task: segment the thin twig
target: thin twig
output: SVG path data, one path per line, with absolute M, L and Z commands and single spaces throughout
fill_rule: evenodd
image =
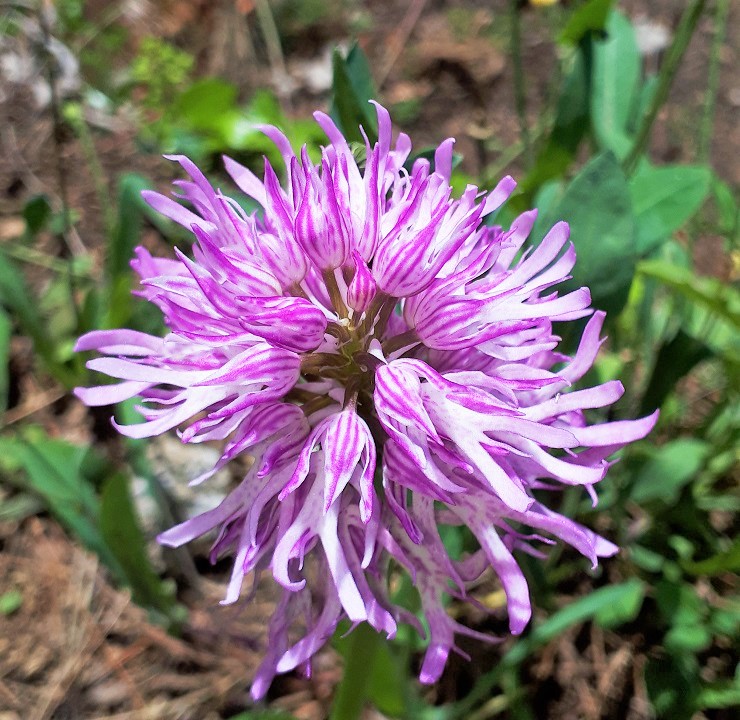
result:
M 717 95 L 719 83 L 720 51 L 725 41 L 730 4 L 728 0 L 717 0 L 714 23 L 714 35 L 710 55 L 710 62 L 708 70 L 708 81 L 704 108 L 704 112 L 700 129 L 697 157 L 700 161 L 705 162 L 709 159 Z
M 274 82 L 279 81 L 278 93 L 288 99 L 290 93 L 284 91 L 285 81 L 288 76 L 284 55 L 282 49 L 280 37 L 268 0 L 255 0 L 255 9 L 265 42 Z
M 677 30 L 659 74 L 657 87 L 648 111 L 642 120 L 633 145 L 623 164 L 624 172 L 629 175 L 634 171 L 640 158 L 648 144 L 652 128 L 660 109 L 667 99 L 674 78 L 706 4 L 706 0 L 694 0 L 683 13 Z
M 382 88 L 399 57 L 406 45 L 408 40 L 428 0 L 412 0 L 409 4 L 406 14 L 389 41 L 386 53 L 382 63 L 380 71 L 376 79 L 378 91 Z

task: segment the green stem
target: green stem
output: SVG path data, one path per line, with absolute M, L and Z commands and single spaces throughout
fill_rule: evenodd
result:
M 337 690 L 329 720 L 356 720 L 360 718 L 365 705 L 367 688 L 371 673 L 372 666 L 381 640 L 381 635 L 366 623 L 362 623 L 350 634 L 346 657 L 343 678 Z
M 510 46 L 514 71 L 515 102 L 524 152 L 526 166 L 531 168 L 532 162 L 531 143 L 526 114 L 526 93 L 523 63 L 521 51 L 521 30 L 519 0 L 510 0 L 511 33 Z
M 728 0 L 717 0 L 714 25 L 714 34 L 710 56 L 710 63 L 708 71 L 708 83 L 703 116 L 700 131 L 698 147 L 698 159 L 703 162 L 707 161 L 710 153 L 716 101 L 719 82 L 719 64 L 721 48 L 725 41 L 730 4 Z
M 666 101 L 673 81 L 684 53 L 688 46 L 706 4 L 706 0 L 694 0 L 684 12 L 675 35 L 674 39 L 660 70 L 657 87 L 648 111 L 642 120 L 633 145 L 623 164 L 625 173 L 629 175 L 634 171 L 640 158 L 647 146 L 652 128 L 660 109 Z

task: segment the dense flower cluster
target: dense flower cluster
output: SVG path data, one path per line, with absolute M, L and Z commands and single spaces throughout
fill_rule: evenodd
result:
M 276 673 L 310 669 L 311 658 L 345 617 L 393 637 L 400 619 L 419 625 L 417 618 L 392 603 L 387 585 L 389 563 L 409 573 L 418 591 L 430 635 L 420 679 L 429 684 L 440 677 L 457 633 L 491 639 L 456 622 L 444 609 L 445 595 L 465 597 L 468 586 L 492 566 L 506 593 L 511 633 L 521 633 L 531 615 L 527 584 L 512 552 L 538 553 L 532 542 L 550 542 L 539 531 L 573 545 L 593 563 L 616 552 L 615 545 L 536 501 L 532 491 L 582 485 L 592 496 L 615 451 L 649 432 L 656 418 L 587 425 L 583 410 L 608 406 L 624 392 L 619 381 L 570 392 L 591 366 L 599 347 L 604 313 L 592 313 L 586 287 L 559 297 L 552 288 L 567 277 L 576 260 L 567 225 L 559 222 L 533 251 L 520 252 L 537 216 L 534 211 L 521 214 L 507 231 L 482 221 L 509 196 L 515 184 L 508 176 L 488 195 L 471 185 L 455 200 L 450 187 L 453 140 L 442 142 L 433 159 L 410 162 L 411 142 L 403 133 L 392 143 L 390 117 L 377 105 L 379 141 L 367 144 L 360 162 L 328 115 L 314 116 L 330 140 L 314 164 L 305 149 L 296 157 L 286 137 L 274 127 L 263 128 L 284 157 L 284 183 L 266 161 L 263 180 L 227 157 L 226 168 L 240 189 L 263 208 L 249 215 L 231 198 L 214 189 L 191 161 L 173 156 L 191 178 L 175 184 L 192 210 L 161 194 L 145 192 L 149 205 L 194 233 L 193 259 L 176 250 L 176 259 L 159 259 L 140 247 L 132 264 L 141 279 L 140 294 L 162 310 L 170 333 L 162 339 L 131 330 L 94 331 L 79 339 L 77 350 L 103 353 L 87 365 L 122 382 L 76 391 L 85 404 L 102 406 L 140 395 L 142 424 L 117 427 L 126 436 L 143 439 L 180 427 L 182 442 L 223 441 L 224 451 L 213 473 L 242 452 L 254 459 L 245 477 L 219 506 L 162 534 L 160 541 L 176 547 L 216 528 L 213 559 L 232 552 L 236 559 L 224 603 L 237 601 L 246 575 L 269 571 L 282 589 L 263 662 L 251 692 L 262 697 Z M 477 539 L 480 549 L 457 560 L 449 556 L 439 534 L 439 525 L 465 525 Z M 552 324 L 590 316 L 574 357 L 559 354 Z

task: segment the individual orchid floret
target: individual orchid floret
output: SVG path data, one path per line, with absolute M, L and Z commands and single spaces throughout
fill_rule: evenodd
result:
M 276 674 L 297 670 L 309 675 L 312 659 L 344 621 L 367 624 L 391 638 L 402 621 L 427 630 L 429 643 L 421 668 L 421 682 L 437 681 L 460 634 L 492 642 L 498 639 L 465 626 L 447 614 L 447 598 L 465 599 L 485 572 L 496 574 L 506 595 L 510 630 L 518 635 L 531 619 L 531 600 L 517 554 L 542 555 L 542 548 L 562 539 L 594 564 L 617 551 L 616 545 L 548 508 L 547 494 L 578 485 L 596 501 L 595 487 L 606 475 L 615 452 L 650 432 L 657 417 L 607 422 L 605 410 L 624 393 L 617 381 L 583 389 L 573 387 L 593 365 L 602 339 L 603 313 L 592 311 L 587 287 L 560 295 L 558 285 L 569 278 L 576 259 L 567 224 L 558 222 L 535 248 L 524 249 L 537 213 L 525 212 L 506 230 L 485 220 L 515 189 L 507 177 L 489 194 L 469 185 L 458 198 L 451 189 L 453 140 L 444 140 L 431 161 L 412 157 L 410 139 L 401 133 L 393 143 L 389 114 L 377 103 L 378 140 L 356 153 L 330 118 L 319 112 L 315 118 L 329 139 L 316 164 L 304 148 L 296 154 L 278 128 L 261 128 L 276 145 L 284 163 L 276 170 L 266 160 L 262 178 L 227 157 L 226 169 L 238 187 L 260 210 L 251 213 L 212 185 L 188 158 L 172 156 L 190 178 L 176 182 L 179 201 L 147 190 L 143 195 L 152 208 L 193 233 L 193 247 L 164 260 L 139 247 L 131 264 L 141 280 L 136 294 L 161 309 L 168 331 L 164 338 L 126 329 L 91 332 L 79 339 L 76 350 L 100 353 L 87 366 L 119 382 L 75 391 L 86 405 L 103 406 L 137 397 L 142 423 L 117 427 L 122 434 L 138 439 L 176 430 L 184 443 L 217 442 L 223 450 L 213 470 L 193 479 L 198 484 L 239 456 L 249 459 L 244 477 L 217 507 L 162 533 L 159 540 L 176 547 L 215 530 L 211 560 L 230 554 L 235 560 L 223 603 L 238 602 L 246 580 L 269 574 L 281 589 L 251 693 L 263 697 Z M 478 544 L 470 553 L 452 559 L 440 537 L 439 525 L 466 526 Z M 589 317 L 579 347 L 571 358 L 559 351 L 555 324 Z M 404 571 L 420 593 L 419 616 L 400 605 L 392 590 Z

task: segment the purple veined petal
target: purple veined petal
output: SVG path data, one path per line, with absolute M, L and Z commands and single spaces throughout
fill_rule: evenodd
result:
M 151 387 L 152 383 L 132 381 L 125 381 L 117 384 L 98 386 L 86 388 L 82 387 L 75 388 L 73 392 L 77 398 L 87 406 L 94 407 L 113 405 L 135 397 Z
M 624 445 L 643 438 L 652 430 L 656 423 L 660 412 L 657 410 L 650 415 L 637 420 L 616 421 L 588 427 L 574 428 L 571 431 L 581 445 L 588 446 Z
M 163 342 L 161 338 L 149 335 L 145 333 L 132 330 L 120 329 L 122 330 L 108 330 L 92 331 L 85 334 L 78 339 L 74 348 L 75 352 L 80 352 L 94 350 L 112 355 L 139 355 L 143 356 L 163 353 Z
M 585 328 L 575 356 L 571 362 L 558 373 L 565 380 L 571 383 L 581 379 L 591 367 L 604 340 L 600 338 L 600 335 L 606 315 L 603 311 L 597 311 L 590 319 Z
M 265 208 L 266 205 L 266 194 L 263 182 L 250 170 L 227 156 L 223 156 L 224 165 L 227 172 L 235 183 L 247 196 L 252 198 Z
M 452 172 L 453 150 L 455 141 L 454 138 L 448 138 L 439 145 L 435 151 L 434 160 L 434 168 L 435 172 L 440 174 L 445 180 L 449 182 Z
M 284 652 L 277 663 L 276 670 L 281 673 L 290 672 L 311 658 L 319 649 L 323 647 L 333 634 L 340 620 L 342 607 L 336 593 L 329 593 L 323 605 L 321 612 L 314 625 L 300 641 Z
M 143 190 L 140 195 L 148 205 L 157 212 L 167 218 L 190 230 L 193 225 L 200 226 L 204 226 L 212 230 L 216 231 L 216 226 L 212 223 L 197 215 L 179 203 L 159 193 L 149 190 Z
M 487 196 L 483 204 L 481 216 L 485 216 L 498 209 L 509 197 L 516 187 L 517 183 L 509 176 L 505 176 L 498 184 Z
M 357 467 L 366 439 L 362 432 L 361 421 L 353 409 L 348 409 L 341 412 L 331 418 L 331 423 L 327 426 L 322 439 L 322 449 L 324 460 L 324 471 L 326 479 L 326 484 L 324 492 L 324 511 L 327 512 L 350 481 Z
M 340 511 L 339 503 L 335 503 L 328 508 L 320 525 L 319 534 L 338 596 L 349 619 L 353 622 L 360 622 L 368 619 L 365 605 L 349 567 L 343 550 L 337 534 L 338 515 Z
M 114 420 L 110 421 L 120 434 L 136 439 L 154 436 L 175 428 L 211 405 L 227 397 L 228 391 L 220 389 L 209 389 L 205 392 L 189 390 L 188 395 L 184 401 L 157 419 L 133 425 L 120 425 Z
M 355 263 L 355 273 L 347 288 L 347 305 L 360 314 L 364 312 L 369 306 L 376 294 L 377 288 L 375 281 L 371 272 L 368 268 L 359 252 L 353 250 L 353 259 Z
M 555 417 L 571 411 L 603 407 L 615 403 L 624 393 L 624 387 L 620 381 L 610 381 L 597 387 L 560 394 L 547 401 L 526 409 L 526 415 L 527 419 L 537 422 Z

